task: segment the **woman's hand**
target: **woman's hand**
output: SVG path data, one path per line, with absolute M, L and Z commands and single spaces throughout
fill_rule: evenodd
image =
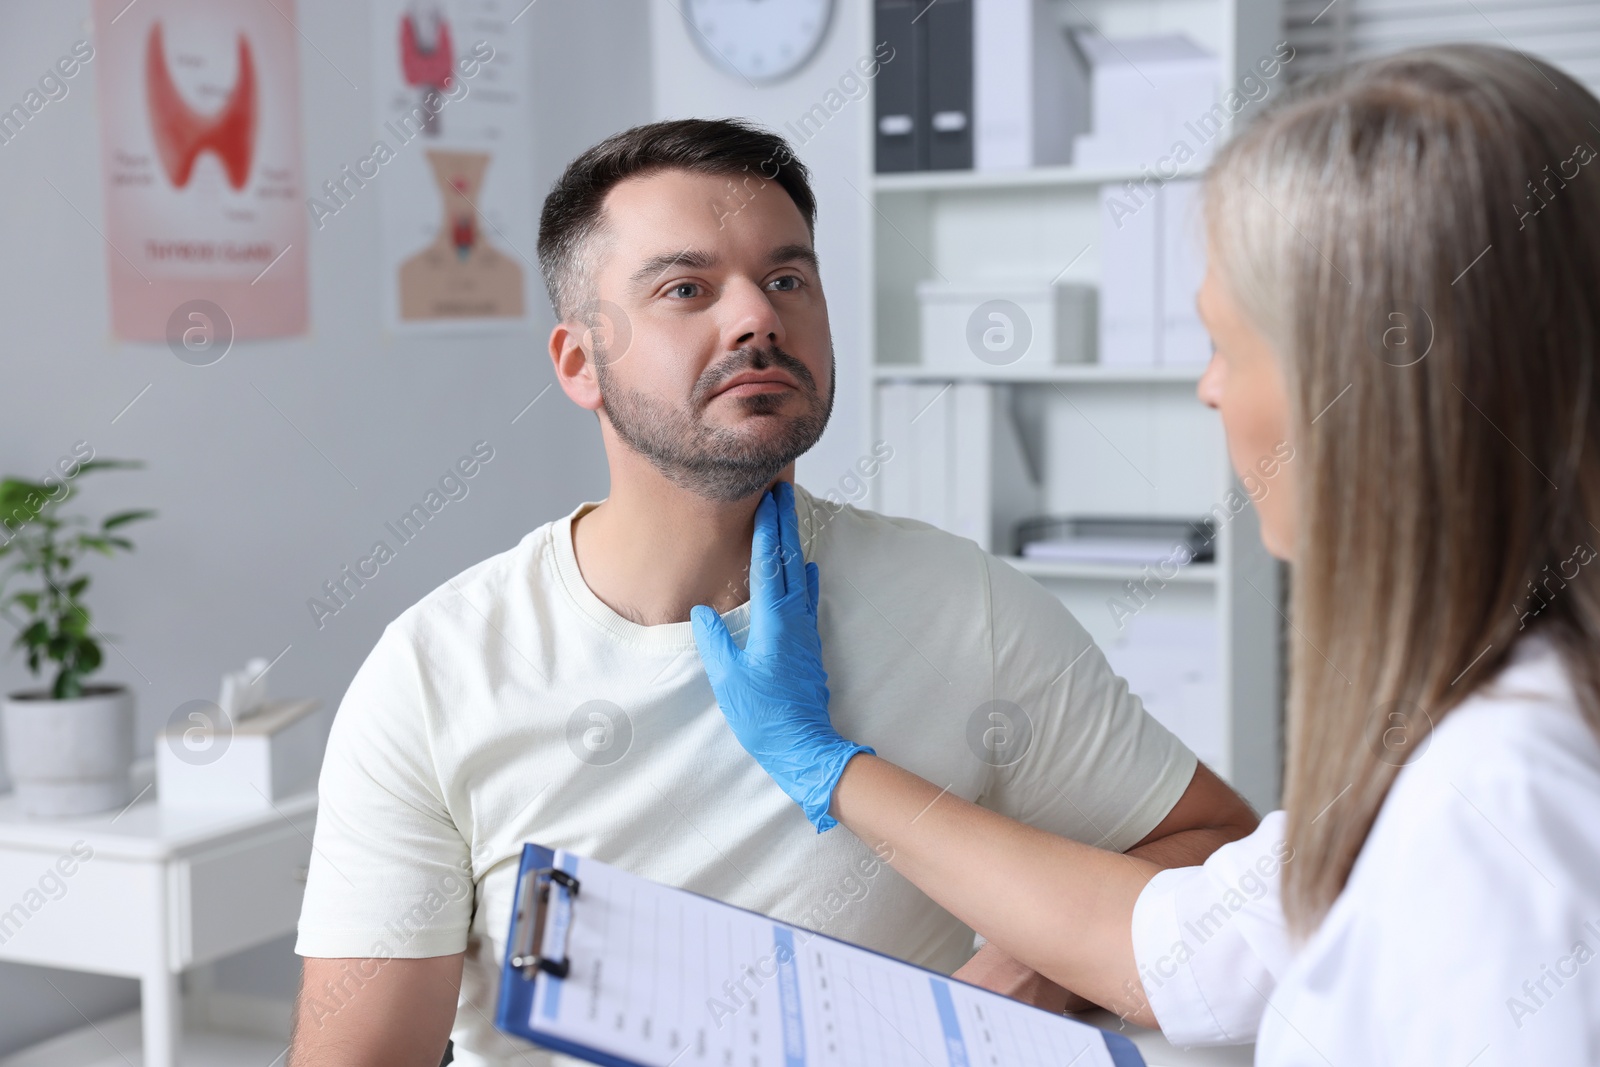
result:
M 780 481 L 757 507 L 750 565 L 751 622 L 744 650 L 737 647 L 719 615 L 707 605 L 697 605 L 691 612 L 694 637 L 718 703 L 741 745 L 802 809 L 820 833 L 837 824 L 828 812 L 837 783 L 851 757 L 874 749 L 847 741 L 834 730 L 828 716 L 828 692 L 817 625 L 818 566 L 803 559 L 792 485 Z

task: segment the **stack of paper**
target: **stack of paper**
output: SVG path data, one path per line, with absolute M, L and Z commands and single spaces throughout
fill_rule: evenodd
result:
M 1023 547 L 1022 555 L 1027 558 L 1058 562 L 1153 564 L 1172 559 L 1179 546 L 1169 539 L 1104 537 L 1075 537 L 1068 539 L 1033 541 Z

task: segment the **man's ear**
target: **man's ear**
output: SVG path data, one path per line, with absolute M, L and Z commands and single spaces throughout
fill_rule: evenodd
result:
M 593 332 L 583 322 L 563 321 L 554 326 L 549 339 L 549 349 L 557 380 L 568 397 L 579 406 L 587 410 L 598 411 L 602 404 L 600 391 L 589 349 Z

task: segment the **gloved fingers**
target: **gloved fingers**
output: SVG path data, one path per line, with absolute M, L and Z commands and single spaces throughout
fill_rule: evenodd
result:
M 820 584 L 818 563 L 808 562 L 805 567 L 807 584 L 809 612 L 814 619 L 816 615 L 819 601 Z
M 722 678 L 729 664 L 733 662 L 738 654 L 738 649 L 719 614 L 709 606 L 697 605 L 691 609 L 691 625 L 697 648 L 714 687 Z
M 749 576 L 750 595 L 753 616 L 762 603 L 774 603 L 784 595 L 785 587 L 781 561 L 781 537 L 777 516 L 775 500 L 770 492 L 763 495 L 755 513 Z
M 790 482 L 780 481 L 773 489 L 780 531 L 781 558 L 784 570 L 786 593 L 799 594 L 806 586 L 805 564 L 796 508 L 794 487 Z

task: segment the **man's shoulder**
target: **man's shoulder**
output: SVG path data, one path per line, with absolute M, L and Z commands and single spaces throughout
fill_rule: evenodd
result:
M 979 561 L 987 555 L 974 541 L 920 520 L 884 514 L 846 502 L 837 502 L 814 495 L 797 485 L 797 513 L 809 548 L 832 552 L 909 554 L 908 561 L 918 563 L 928 560 L 956 560 Z
M 981 548 L 975 541 L 920 520 L 883 514 L 847 503 L 836 503 L 801 490 L 797 494 L 797 506 L 811 559 L 820 554 L 832 557 L 829 562 L 846 561 L 854 567 L 885 567 L 884 578 L 899 581 L 913 579 L 939 583 L 941 598 L 960 595 L 967 581 L 998 604 L 1038 600 L 1042 604 L 1058 603 L 1049 592 L 1001 558 Z
M 475 563 L 448 578 L 400 613 L 386 628 L 412 641 L 448 635 L 465 627 L 475 632 L 496 623 L 512 605 L 526 602 L 529 594 L 539 588 L 541 561 L 549 552 L 554 529 L 560 520 L 553 520 L 526 533 L 512 546 Z

